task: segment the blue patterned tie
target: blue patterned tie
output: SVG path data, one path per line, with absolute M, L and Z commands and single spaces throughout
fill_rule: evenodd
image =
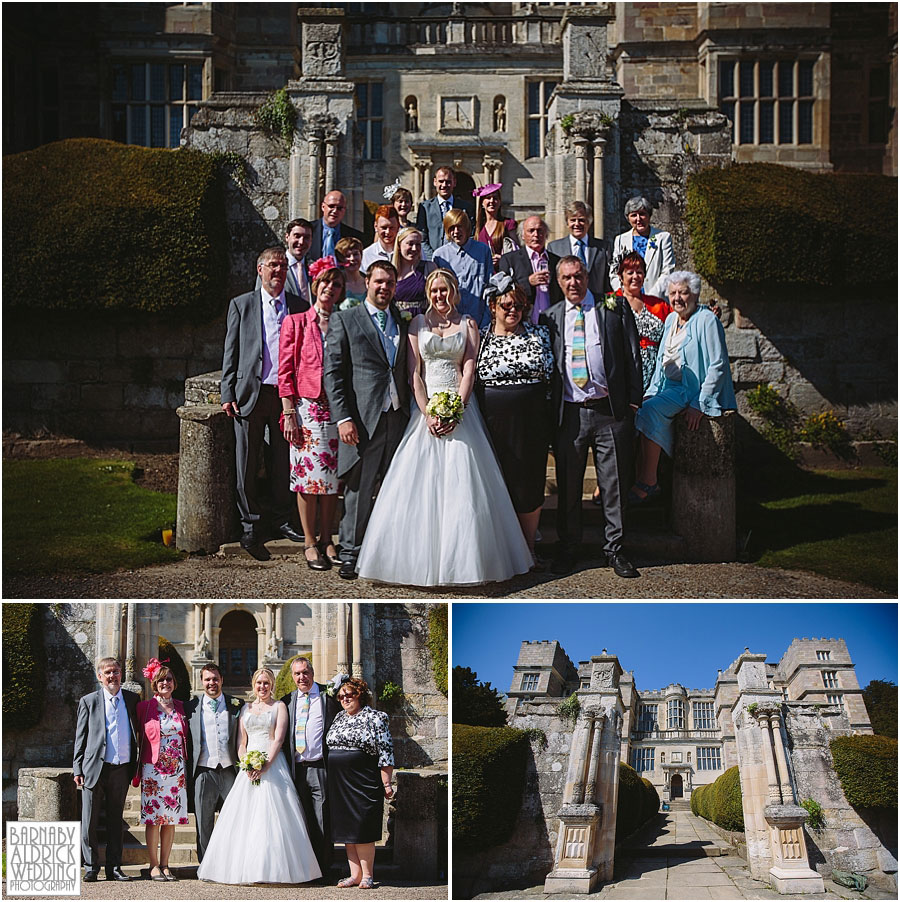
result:
M 588 374 L 586 361 L 585 340 L 585 325 L 583 308 L 579 305 L 577 309 L 574 327 L 572 350 L 572 382 L 580 388 L 584 388 L 588 381 Z
M 578 242 L 578 256 L 582 262 L 586 265 L 586 258 L 584 245 L 583 241 L 579 240 Z

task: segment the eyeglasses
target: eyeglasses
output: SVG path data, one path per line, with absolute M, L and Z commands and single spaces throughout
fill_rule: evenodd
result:
M 263 263 L 262 266 L 266 267 L 273 270 L 280 270 L 282 269 L 287 270 L 288 266 L 286 262 L 281 263 Z
M 342 693 L 337 696 L 340 701 L 349 700 L 357 697 L 357 693 Z
M 514 311 L 523 311 L 527 305 L 520 302 L 513 302 L 511 303 L 499 303 L 499 307 L 504 311 L 508 313 Z

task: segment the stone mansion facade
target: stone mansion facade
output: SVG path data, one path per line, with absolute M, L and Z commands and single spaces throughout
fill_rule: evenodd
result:
M 693 789 L 714 781 L 728 768 L 738 764 L 732 709 L 739 696 L 737 670 L 741 657 L 719 672 L 713 688 L 687 688 L 676 682 L 657 690 L 638 690 L 633 671 L 622 671 L 617 656 L 606 651 L 575 666 L 557 641 L 523 641 L 508 693 L 507 710 L 512 722 L 523 703 L 557 697 L 562 701 L 572 693 L 593 688 L 598 673 L 607 674 L 609 685 L 618 685 L 623 703 L 620 758 L 653 783 L 663 800 L 689 798 Z M 801 639 L 794 639 L 778 663 L 764 662 L 768 688 L 779 691 L 784 700 L 819 706 L 846 719 L 849 731 L 870 734 L 872 730 L 850 654 L 843 639 Z

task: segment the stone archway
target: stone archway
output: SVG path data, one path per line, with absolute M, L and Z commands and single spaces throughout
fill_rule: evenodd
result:
M 469 173 L 461 170 L 454 170 L 456 181 L 456 187 L 454 190 L 454 195 L 457 200 L 463 200 L 474 205 L 472 192 L 476 186 L 474 179 Z M 474 221 L 472 224 L 474 230 Z
M 670 795 L 672 800 L 683 798 L 684 796 L 683 777 L 679 774 L 676 773 L 671 775 L 670 784 Z
M 242 694 L 249 690 L 251 677 L 259 665 L 257 623 L 253 614 L 245 610 L 231 610 L 223 616 L 218 626 L 218 660 L 226 690 L 236 694 Z

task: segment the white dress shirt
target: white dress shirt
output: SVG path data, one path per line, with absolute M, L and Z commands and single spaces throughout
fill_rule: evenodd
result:
M 105 762 L 116 765 L 130 762 L 130 730 L 128 714 L 123 696 L 120 688 L 115 696 L 110 695 L 104 687 L 102 691 L 105 705 L 106 743 L 104 757 Z M 114 707 L 113 702 L 114 698 L 118 700 Z
M 311 762 L 320 760 L 323 756 L 324 718 L 324 700 L 317 684 L 313 683 L 309 693 L 310 704 L 308 714 L 305 733 L 306 739 L 306 749 L 302 755 L 298 754 L 295 747 L 295 760 L 299 762 Z M 303 695 L 298 691 L 294 716 L 294 723 L 296 724 L 300 706 Z
M 584 313 L 585 329 L 585 350 L 588 380 L 584 387 L 576 386 L 572 380 L 572 347 L 577 311 L 577 306 L 565 300 L 565 334 L 564 400 L 572 402 L 595 400 L 609 396 L 603 359 L 602 344 L 593 295 L 589 290 L 581 304 Z
M 279 351 L 280 329 L 286 313 L 285 295 L 283 289 L 279 296 L 275 297 L 268 294 L 264 287 L 260 286 L 264 340 L 263 345 L 262 384 L 277 385 Z
M 211 706 L 209 697 L 204 694 L 201 701 L 202 710 L 201 727 L 201 751 L 198 760 L 198 766 L 213 768 L 230 766 L 235 764 L 229 742 L 229 720 L 231 716 L 227 709 L 224 693 L 218 697 L 218 710 L 214 713 Z
M 360 271 L 364 273 L 368 271 L 369 267 L 378 260 L 391 262 L 393 253 L 393 248 L 386 251 L 380 241 L 376 240 L 375 242 L 364 249 L 360 266 Z

